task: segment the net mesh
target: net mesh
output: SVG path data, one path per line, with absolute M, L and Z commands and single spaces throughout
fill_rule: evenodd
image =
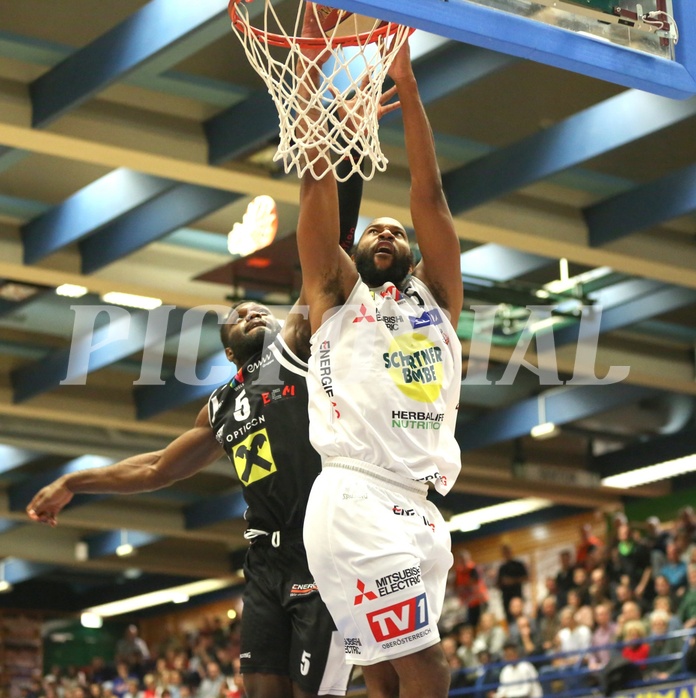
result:
M 401 25 L 371 20 L 371 27 L 365 30 L 356 16 L 340 11 L 335 26 L 328 30 L 321 28 L 321 37 L 307 40 L 300 37 L 305 2 L 300 0 L 291 29 L 287 31 L 270 0 L 260 0 L 264 2 L 263 14 L 252 25 L 248 3 L 229 3 L 233 29 L 243 45 L 250 63 L 263 80 L 279 114 L 280 141 L 273 160 L 282 163 L 286 174 L 295 169 L 299 177 L 308 171 L 317 179 L 332 171 L 339 181 L 344 181 L 357 172 L 367 181 L 378 171 L 385 171 L 388 161 L 381 149 L 378 133 L 380 100 L 385 79 L 394 57 L 412 30 Z M 315 90 L 300 90 L 302 76 L 315 69 L 319 77 Z M 335 169 L 339 161 L 348 159 L 352 166 L 338 175 Z M 308 46 L 324 49 L 313 59 L 302 50 Z

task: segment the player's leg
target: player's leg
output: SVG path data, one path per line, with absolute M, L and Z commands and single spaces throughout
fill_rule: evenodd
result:
M 247 554 L 244 567 L 246 582 L 243 598 L 244 603 L 241 626 L 240 653 L 240 667 L 248 698 L 293 698 L 292 685 L 288 670 L 288 655 L 290 651 L 292 626 L 290 618 L 277 598 L 284 578 L 276 563 L 274 548 L 253 542 Z
M 386 661 L 362 668 L 368 695 L 371 698 L 399 698 L 399 679 L 398 675 L 390 662 Z
M 447 698 L 450 684 L 450 671 L 440 643 L 432 646 L 409 655 L 392 660 L 392 664 L 399 678 L 399 698 Z
M 304 545 L 299 542 L 279 550 L 285 571 L 286 589 L 284 596 L 284 610 L 291 619 L 292 625 L 291 644 L 288 659 L 289 676 L 293 684 L 295 698 L 312 698 L 325 695 L 342 696 L 346 693 L 352 668 L 345 662 L 345 645 L 326 606 L 320 596 L 312 575 L 309 570 Z

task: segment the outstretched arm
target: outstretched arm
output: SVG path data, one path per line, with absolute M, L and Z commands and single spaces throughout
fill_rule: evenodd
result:
M 56 525 L 58 513 L 79 493 L 122 494 L 131 494 L 151 491 L 165 487 L 176 481 L 191 476 L 219 458 L 223 452 L 208 422 L 206 406 L 199 414 L 193 428 L 186 432 L 160 451 L 137 455 L 109 466 L 70 473 L 59 478 L 39 491 L 26 508 L 28 516 L 35 521 Z
M 403 118 L 406 149 L 411 177 L 411 189 L 410 198 L 411 216 L 422 258 L 414 273 L 429 287 L 438 301 L 450 314 L 452 322 L 456 327 L 463 300 L 463 289 L 460 267 L 460 249 L 451 214 L 444 195 L 440 171 L 437 162 L 433 137 L 428 118 L 421 100 L 411 64 L 409 47 L 407 41 L 395 58 L 389 72 L 397 87 Z

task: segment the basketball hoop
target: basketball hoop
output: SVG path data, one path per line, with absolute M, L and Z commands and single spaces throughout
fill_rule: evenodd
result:
M 388 160 L 381 150 L 378 134 L 378 117 L 383 84 L 394 57 L 413 30 L 397 24 L 369 18 L 319 5 L 311 5 L 317 16 L 321 37 L 300 37 L 305 0 L 299 0 L 291 31 L 286 30 L 271 0 L 256 0 L 265 4 L 257 26 L 252 25 L 247 4 L 241 0 L 231 0 L 228 7 L 233 29 L 243 46 L 250 63 L 263 80 L 279 114 L 280 142 L 273 160 L 282 162 L 286 173 L 295 169 L 299 177 L 309 170 L 317 178 L 330 171 L 342 182 L 358 172 L 367 181 L 378 171 L 385 171 Z M 298 75 L 298 64 L 304 71 L 319 66 L 319 83 L 309 95 L 300 95 L 301 79 Z M 311 112 L 314 126 L 298 138 L 297 123 Z M 336 172 L 337 163 L 347 159 L 353 166 L 339 177 Z M 311 48 L 323 56 L 311 60 L 304 52 Z M 317 174 L 314 166 L 325 163 L 329 168 Z

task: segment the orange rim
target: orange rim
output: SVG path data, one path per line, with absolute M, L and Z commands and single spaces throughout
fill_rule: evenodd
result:
M 352 36 L 336 37 L 331 38 L 328 42 L 323 38 L 286 37 L 286 36 L 266 31 L 248 24 L 239 18 L 236 11 L 236 6 L 241 2 L 250 2 L 254 0 L 230 0 L 228 7 L 228 13 L 233 24 L 239 31 L 246 33 L 250 30 L 258 38 L 263 40 L 270 45 L 289 48 L 292 43 L 301 47 L 312 48 L 322 48 L 328 46 L 357 46 L 375 42 L 379 39 L 394 34 L 398 29 L 400 25 L 387 22 L 382 23 L 378 28 Z M 409 35 L 416 30 L 409 27 Z

